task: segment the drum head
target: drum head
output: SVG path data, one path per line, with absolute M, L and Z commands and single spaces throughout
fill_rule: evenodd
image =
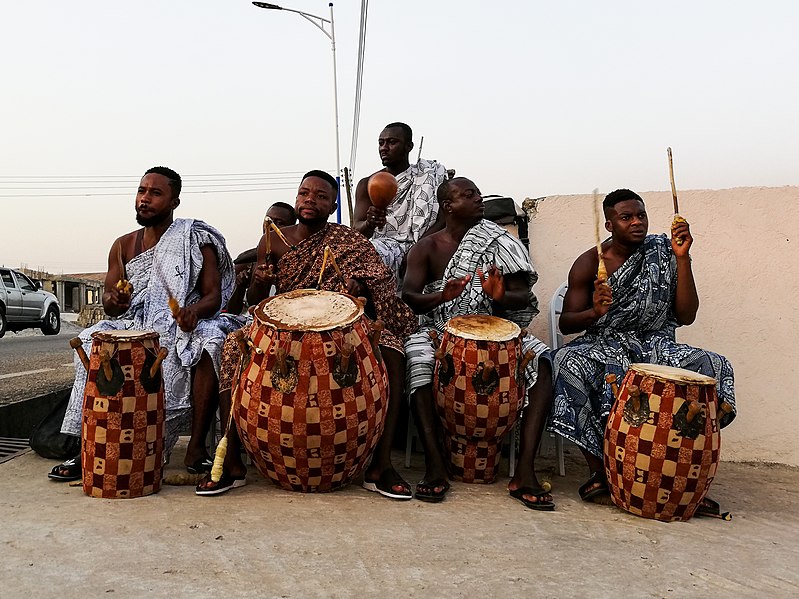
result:
M 452 318 L 447 324 L 445 328 L 450 333 L 466 339 L 485 341 L 496 341 L 500 342 L 507 341 L 519 336 L 521 330 L 519 326 L 508 320 L 490 315 L 467 315 Z
M 258 305 L 254 313 L 256 319 L 273 326 L 279 330 L 324 331 L 331 330 L 351 325 L 363 315 L 363 309 L 358 301 L 351 296 L 334 292 L 318 290 L 303 289 L 289 292 L 266 299 Z
M 634 363 L 630 365 L 630 370 L 664 381 L 668 382 L 701 385 L 715 385 L 717 381 L 714 378 L 684 369 L 663 365 L 644 363 Z
M 99 331 L 92 333 L 91 337 L 100 341 L 114 343 L 122 342 L 141 341 L 147 339 L 158 339 L 159 335 L 156 331 L 132 330 L 111 330 L 109 331 Z

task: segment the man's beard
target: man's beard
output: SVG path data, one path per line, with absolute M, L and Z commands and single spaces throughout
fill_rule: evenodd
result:
M 150 217 L 144 217 L 136 210 L 136 222 L 140 225 L 144 227 L 150 227 L 158 225 L 162 223 L 166 219 L 165 215 L 161 214 L 156 214 Z
M 328 218 L 327 216 L 322 216 L 315 218 L 311 219 L 298 215 L 297 218 L 300 223 L 306 226 L 314 227 L 323 224 L 327 222 Z

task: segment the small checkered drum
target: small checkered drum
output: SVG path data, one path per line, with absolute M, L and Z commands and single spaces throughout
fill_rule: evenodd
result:
M 264 300 L 255 309 L 248 339 L 253 351 L 247 356 L 233 395 L 235 421 L 244 446 L 260 472 L 284 489 L 304 492 L 331 491 L 347 484 L 360 474 L 382 434 L 388 399 L 386 369 L 374 344 L 373 325 L 364 317 L 362 305 L 352 296 L 327 291 L 297 290 Z
M 514 323 L 501 318 L 485 315 L 466 315 L 452 318 L 447 324 L 437 352 L 433 383 L 438 413 L 443 423 L 445 448 L 450 460 L 450 474 L 454 479 L 472 483 L 491 483 L 496 476 L 501 438 L 516 422 L 523 406 L 525 389 L 518 367 L 521 363 L 521 329 Z
M 715 379 L 686 370 L 653 364 L 631 364 L 608 419 L 604 440 L 604 461 L 612 500 L 617 506 L 639 516 L 666 521 L 690 519 L 706 494 L 716 472 L 719 461 L 720 435 L 717 416 L 718 404 Z
M 158 333 L 151 331 L 124 330 L 120 331 L 99 331 L 92 334 L 93 342 L 84 397 L 82 417 L 82 467 L 84 492 L 89 496 L 107 498 L 130 498 L 148 495 L 159 491 L 161 485 L 164 443 L 164 399 L 160 365 L 166 350 L 159 350 Z

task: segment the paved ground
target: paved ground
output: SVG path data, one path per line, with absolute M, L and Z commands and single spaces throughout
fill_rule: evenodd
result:
M 528 511 L 505 494 L 506 478 L 488 486 L 456 484 L 444 504 L 396 503 L 352 486 L 333 494 L 305 495 L 281 491 L 251 471 L 248 486 L 219 497 L 196 497 L 190 487 L 165 487 L 158 495 L 132 500 L 102 500 L 85 497 L 81 488 L 48 481 L 44 474 L 54 462 L 28 454 L 0 465 L 0 530 L 2 597 L 192 597 L 475 597 L 799 597 L 799 470 L 781 466 L 722 463 L 711 494 L 735 515 L 731 522 L 698 517 L 686 523 L 661 523 L 632 516 L 613 507 L 583 504 L 575 492 L 585 472 L 574 455 L 568 455 L 567 478 L 554 477 L 556 513 Z M 401 470 L 411 481 L 419 480 L 422 456 L 415 455 L 415 470 Z M 173 457 L 168 473 L 180 473 L 180 450 Z M 544 458 L 541 467 L 551 471 L 555 459 Z

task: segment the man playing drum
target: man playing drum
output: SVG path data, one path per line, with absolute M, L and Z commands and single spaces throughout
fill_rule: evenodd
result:
M 403 353 L 403 341 L 416 327 L 417 323 L 412 311 L 397 296 L 395 283 L 392 275 L 370 243 L 361 235 L 348 227 L 327 222 L 336 207 L 337 181 L 325 171 L 313 170 L 304 176 L 299 187 L 295 207 L 299 223 L 282 230 L 291 248 L 270 231 L 259 242 L 257 263 L 248 295 L 249 304 L 253 306 L 267 297 L 272 283 L 280 294 L 293 290 L 316 288 L 322 271 L 321 290 L 342 291 L 342 286 L 351 296 L 367 298 L 366 313 L 370 318 L 381 320 L 385 326 L 380 343 L 389 379 L 390 395 L 384 433 L 365 472 L 364 487 L 395 499 L 412 499 L 410 485 L 392 468 L 390 452 L 404 390 L 405 359 Z M 208 478 L 196 488 L 199 495 L 217 494 L 235 486 L 235 481 L 242 480 L 246 471 L 238 449 L 238 436 L 231 430 L 222 479 L 216 484 Z M 239 359 L 237 345 L 229 340 L 225 345 L 225 363 L 236 363 Z M 322 270 L 326 245 L 332 252 L 341 275 L 329 264 Z M 221 389 L 230 388 L 231 380 L 220 380 Z M 271 250 L 267 254 L 267 242 Z
M 603 203 L 606 229 L 613 235 L 601 245 L 608 276 L 607 281 L 597 280 L 598 257 L 594 247 L 578 257 L 571 268 L 559 328 L 564 334 L 585 333 L 552 353 L 554 392 L 550 429 L 579 445 L 588 463 L 591 478 L 580 488 L 580 496 L 588 502 L 608 493 L 603 464 L 603 437 L 607 418 L 613 404 L 612 386 L 606 383 L 605 376 L 613 373 L 620 382 L 631 363 L 646 362 L 691 370 L 716 379 L 719 402 L 729 402 L 733 410 L 720 416 L 720 426 L 727 426 L 735 416 L 733 369 L 727 359 L 714 353 L 675 342 L 675 328 L 691 324 L 695 319 L 699 304 L 689 253 L 693 240 L 688 223 L 676 221 L 672 226 L 670 241 L 665 235 L 648 235 L 648 218 L 642 198 L 631 190 L 621 189 L 608 194 Z
M 80 336 L 88 353 L 91 346 L 91 334 L 96 331 L 123 330 L 153 330 L 160 334 L 160 344 L 170 352 L 162 365 L 166 412 L 165 450 L 169 453 L 189 412 L 193 408 L 191 437 L 184 462 L 190 472 L 207 471 L 211 465 L 204 443 L 216 405 L 218 384 L 217 378 L 222 344 L 227 334 L 236 328 L 231 320 L 217 317 L 230 296 L 234 284 L 233 266 L 222 235 L 214 228 L 199 220 L 173 218 L 173 211 L 180 205 L 181 177 L 167 167 L 154 167 L 146 171 L 139 185 L 135 203 L 137 223 L 143 227 L 117 239 L 110 250 L 103 299 L 104 311 L 115 320 L 103 320 L 82 332 Z M 80 359 L 75 357 L 76 378 L 62 427 L 62 433 L 78 436 L 81 432 L 82 406 L 87 373 Z M 53 468 L 49 477 L 56 480 L 77 480 L 82 476 L 79 456 Z M 121 288 L 124 281 L 129 281 L 133 289 Z M 177 303 L 174 317 L 169 305 Z
M 538 311 L 537 300 L 532 290 L 537 275 L 523 246 L 500 226 L 483 218 L 484 206 L 480 192 L 472 181 L 459 177 L 442 183 L 438 190 L 438 199 L 445 217 L 445 228 L 422 239 L 410 250 L 402 297 L 415 311 L 423 316 L 421 330 L 410 337 L 405 345 L 408 364 L 408 387 L 412 409 L 425 451 L 426 472 L 424 478 L 416 487 L 416 497 L 428 501 L 442 501 L 449 488 L 444 460 L 437 436 L 437 421 L 432 386 L 435 360 L 430 330 L 442 331 L 452 317 L 473 314 L 488 314 L 512 320 L 524 330 Z M 529 362 L 524 372 L 528 406 L 525 410 L 519 472 L 508 487 L 512 496 L 531 508 L 549 510 L 554 508 L 551 495 L 541 488 L 534 471 L 534 454 L 539 442 L 551 401 L 551 378 L 549 365 L 544 357 L 548 349 L 544 343 L 529 334 L 522 339 L 523 352 L 534 351 L 535 359 Z
M 386 126 L 378 138 L 379 154 L 385 171 L 395 176 L 399 185 L 394 199 L 385 209 L 374 206 L 368 195 L 368 177 L 363 178 L 356 187 L 353 227 L 371 240 L 383 260 L 392 271 L 397 280 L 401 280 L 401 267 L 409 248 L 431 229 L 438 230 L 443 226 L 443 221 L 438 217 L 439 209 L 435 191 L 447 175 L 445 167 L 434 160 L 420 160 L 411 166 L 409 156 L 414 146 L 412 139 L 412 130 L 407 124 L 396 122 Z

